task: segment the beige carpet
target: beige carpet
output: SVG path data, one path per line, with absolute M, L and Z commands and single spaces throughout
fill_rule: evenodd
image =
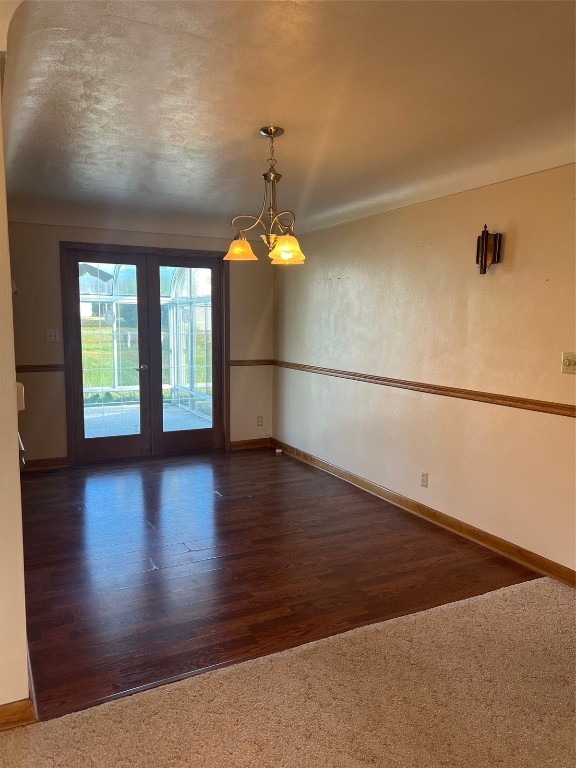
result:
M 125 768 L 170 768 L 184 766 L 195 768 L 305 768 L 381 766 L 387 768 L 491 767 L 516 768 L 575 768 L 576 758 L 574 745 L 575 591 L 548 579 L 540 579 L 475 598 L 364 628 L 272 656 L 209 673 L 48 722 L 0 733 L 0 767 L 5 768 Z

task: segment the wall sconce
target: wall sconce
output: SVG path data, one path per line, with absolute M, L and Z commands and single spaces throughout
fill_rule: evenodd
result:
M 500 263 L 502 235 L 499 233 L 489 233 L 487 230 L 487 225 L 485 225 L 481 235 L 478 236 L 477 241 L 476 263 L 480 266 L 480 274 L 485 274 L 488 267 L 495 263 Z

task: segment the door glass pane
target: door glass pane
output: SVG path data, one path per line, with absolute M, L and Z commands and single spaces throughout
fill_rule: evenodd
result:
M 212 326 L 211 303 L 211 270 L 206 268 L 171 267 L 161 266 L 160 271 L 163 425 L 163 432 L 212 428 Z
M 87 439 L 140 433 L 140 404 L 138 331 L 136 265 L 80 262 L 79 267 L 81 336 L 84 414 L 84 432 Z

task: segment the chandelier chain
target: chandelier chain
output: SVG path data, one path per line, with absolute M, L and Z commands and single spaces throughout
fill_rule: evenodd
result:
M 269 164 L 271 169 L 273 169 L 277 161 L 276 160 L 274 156 L 274 139 L 272 135 L 269 140 L 270 156 L 268 159 Z

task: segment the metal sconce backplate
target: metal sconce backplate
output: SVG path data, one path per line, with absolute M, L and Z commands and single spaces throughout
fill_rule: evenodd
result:
M 490 233 L 487 229 L 487 225 L 485 225 L 481 235 L 478 236 L 477 241 L 476 262 L 479 266 L 480 274 L 485 274 L 487 269 L 493 264 L 500 262 L 502 237 L 501 233 Z

